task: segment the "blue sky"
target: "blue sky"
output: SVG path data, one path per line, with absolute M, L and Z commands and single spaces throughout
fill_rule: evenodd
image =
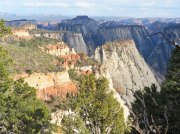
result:
M 5 13 L 24 14 L 22 15 L 31 14 L 51 14 L 72 15 L 80 15 L 101 16 L 119 16 L 140 17 L 180 17 L 180 0 L 0 0 L 0 13 Z

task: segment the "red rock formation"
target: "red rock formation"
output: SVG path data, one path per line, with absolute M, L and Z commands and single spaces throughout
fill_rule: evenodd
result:
M 73 68 L 75 63 L 78 62 L 76 61 L 80 59 L 80 58 L 79 54 L 76 53 L 73 48 L 69 48 L 68 45 L 63 42 L 59 42 L 55 44 L 50 44 L 45 47 L 40 47 L 41 50 L 52 55 L 54 55 L 64 60 L 63 61 L 61 64 L 66 68 Z
M 63 65 L 65 68 L 68 67 L 73 68 L 75 63 L 80 59 L 80 56 L 77 54 L 71 54 L 67 55 L 60 56 L 58 57 L 63 58 L 64 62 L 63 60 Z
M 50 87 L 45 88 L 43 89 L 37 90 L 37 98 L 44 100 L 51 100 L 51 97 L 54 96 L 59 96 L 63 98 L 65 98 L 68 92 L 69 93 L 75 94 L 77 92 L 77 88 L 75 84 L 72 82 L 67 82 L 61 85 L 57 85 Z
M 13 77 L 11 77 L 15 80 L 19 80 L 17 79 L 23 78 L 25 82 L 27 82 L 29 86 L 33 87 L 37 89 L 37 98 L 44 100 L 51 100 L 51 96 L 53 96 L 66 97 L 67 93 L 71 93 L 74 94 L 77 92 L 77 88 L 76 84 L 75 84 L 69 79 L 69 75 L 67 71 L 63 71 L 65 72 L 51 73 L 46 73 L 48 74 L 40 73 L 34 73 L 29 75 L 25 73 L 24 74 L 20 74 Z

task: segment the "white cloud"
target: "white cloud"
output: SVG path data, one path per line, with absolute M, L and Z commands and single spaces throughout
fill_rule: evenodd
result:
M 67 3 L 63 3 L 61 2 L 62 3 L 58 3 L 56 2 L 57 3 L 49 2 L 39 2 L 31 3 L 33 2 L 29 3 L 30 2 L 22 4 L 27 7 L 33 7 L 37 8 L 42 7 L 68 7 L 71 5 Z
M 77 1 L 74 5 L 75 7 L 84 8 L 90 8 L 95 6 L 97 4 L 88 2 L 80 1 L 78 3 Z
M 0 0 L 1 2 L 0 6 L 0 10 L 2 10 L 2 12 L 21 13 L 33 13 L 44 13 L 49 12 L 54 14 L 59 13 L 64 13 L 65 16 L 66 14 L 73 15 L 81 14 L 94 15 L 102 15 L 107 16 L 105 15 L 111 16 L 109 15 L 116 16 L 139 16 L 143 15 L 142 12 L 144 13 L 144 16 L 150 16 L 161 15 L 166 17 L 167 16 L 179 16 L 180 8 L 180 0 Z

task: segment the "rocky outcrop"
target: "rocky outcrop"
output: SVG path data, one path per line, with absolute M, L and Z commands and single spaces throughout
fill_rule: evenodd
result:
M 131 91 L 132 90 L 134 91 L 142 89 L 146 86 L 151 86 L 152 83 L 157 84 L 155 85 L 159 87 L 159 85 L 156 80 L 154 75 L 146 63 L 143 58 L 139 53 L 136 47 L 134 42 L 131 40 L 127 41 L 118 41 L 107 43 L 106 44 L 102 46 L 97 48 L 95 52 L 95 59 L 102 63 L 107 69 L 112 79 L 113 84 L 118 93 L 122 95 L 127 101 L 132 101 L 133 99 L 133 95 Z
M 73 54 L 76 54 L 75 50 L 73 49 L 75 48 L 70 48 L 63 42 L 59 42 L 55 44 L 48 44 L 47 46 L 43 47 L 39 47 L 41 50 L 49 54 L 56 56 L 61 56 Z
M 67 21 L 63 21 L 63 23 L 60 23 L 58 29 L 58 30 L 63 31 L 63 30 L 67 31 L 82 32 L 84 36 L 85 35 L 89 33 L 86 32 L 89 32 L 96 33 L 98 28 L 98 23 L 94 20 L 90 18 L 87 16 L 77 16 L 77 17 L 71 20 Z M 86 31 L 81 31 L 81 30 L 85 30 Z
M 13 36 L 14 36 L 18 38 L 29 39 L 33 38 L 32 37 L 29 33 L 29 31 L 25 29 L 14 29 L 12 30 Z
M 65 41 L 63 42 L 67 43 L 68 46 L 75 49 L 77 51 L 75 52 L 87 54 L 88 49 L 86 44 L 85 43 L 85 42 L 81 33 L 67 32 L 61 31 L 63 32 L 53 32 L 38 30 L 39 31 L 35 30 L 37 31 L 32 31 L 31 34 L 32 36 L 37 37 L 43 37 L 57 39 L 61 41 Z
M 13 36 L 18 37 L 16 38 L 30 39 L 32 38 L 32 35 L 30 35 L 29 30 L 36 29 L 37 28 L 36 25 L 31 24 L 27 24 L 19 28 L 13 28 L 12 30 Z
M 66 94 L 69 93 L 75 93 L 77 92 L 77 88 L 75 84 L 69 79 L 69 75 L 67 71 L 64 72 L 52 73 L 43 74 L 45 73 L 34 73 L 29 75 L 27 74 L 20 74 L 13 77 L 14 81 L 15 80 L 22 78 L 24 79 L 24 81 L 28 83 L 28 85 L 37 89 L 37 98 L 44 100 L 51 100 L 52 95 L 53 96 L 57 96 L 66 97 Z
M 59 57 L 57 61 L 57 65 L 60 64 L 60 66 L 64 66 L 62 67 L 67 70 L 71 68 L 71 69 L 74 68 L 75 63 L 79 60 L 80 60 L 80 55 L 75 52 L 74 48 L 67 47 L 69 46 L 65 43 L 63 42 L 59 42 L 55 44 L 50 44 L 46 46 L 42 47 L 39 47 L 40 50 L 49 54 L 53 55 L 57 57 Z

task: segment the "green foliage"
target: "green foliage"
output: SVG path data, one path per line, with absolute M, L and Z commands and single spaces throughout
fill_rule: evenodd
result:
M 21 39 L 20 41 L 15 43 L 16 44 L 17 44 L 21 47 L 27 47 L 31 48 L 36 49 L 39 47 L 45 46 L 49 44 L 55 44 L 60 41 L 57 41 L 59 40 L 49 38 L 41 37 L 37 37 L 35 38 L 34 38 L 30 40 Z
M 69 134 L 73 134 L 75 130 L 80 132 L 81 133 L 89 134 L 90 133 L 95 134 L 100 133 L 105 134 L 109 133 L 114 134 L 122 134 L 126 132 L 127 128 L 127 127 L 124 120 L 123 110 L 120 106 L 120 105 L 117 101 L 113 96 L 113 93 L 108 91 L 108 83 L 106 79 L 104 78 L 97 79 L 93 76 L 92 75 L 88 76 L 80 77 L 79 81 L 80 85 L 79 92 L 76 96 L 72 97 L 70 105 L 75 114 L 73 115 L 68 116 L 63 119 L 63 128 L 65 132 Z
M 11 66 L 12 61 L 10 57 L 8 55 L 6 51 L 1 48 L 3 47 L 0 47 L 0 92 L 3 92 L 7 90 L 8 89 L 11 82 L 8 78 L 9 74 L 8 70 L 7 69 L 10 64 Z
M 156 133 L 160 133 L 164 134 L 167 130 L 167 120 L 165 119 L 166 114 L 166 110 L 164 106 L 162 105 L 160 97 L 162 97 L 161 96 L 160 92 L 157 92 L 157 88 L 154 84 L 150 87 L 152 88 L 146 87 L 145 87 L 143 91 L 139 90 L 140 91 L 136 91 L 134 95 L 136 99 L 132 104 L 132 109 L 133 113 L 131 113 L 131 118 L 133 119 L 132 126 L 134 132 L 139 132 L 137 133 L 143 132 L 144 134 L 148 133 L 152 133 L 152 134 Z
M 36 99 L 36 91 L 34 88 L 30 87 L 25 83 L 21 80 L 17 81 L 14 81 L 9 78 L 9 73 L 7 68 L 9 67 L 12 61 L 7 54 L 8 53 L 1 48 L 3 47 L 0 47 L 0 133 L 3 134 L 14 133 L 21 134 L 25 133 L 29 134 L 42 133 L 49 132 L 51 132 L 46 130 L 50 129 L 50 114 L 43 102 L 39 101 L 41 100 Z M 6 35 L 7 31 L 1 29 L 5 29 L 3 23 L 0 23 L 1 37 L 5 35 Z
M 135 94 L 136 101 L 132 104 L 132 110 L 135 114 L 131 114 L 133 119 L 134 119 L 134 122 L 133 122 L 135 126 L 133 127 L 135 131 L 141 130 L 145 133 L 164 133 L 175 134 L 179 134 L 180 130 L 180 99 L 180 62 L 180 49 L 176 48 L 174 52 L 170 61 L 169 67 L 167 72 L 166 79 L 163 83 L 160 92 L 157 92 L 155 87 L 153 86 L 150 88 L 146 88 L 145 87 L 144 92 L 138 90 Z
M 44 129 L 45 129 L 49 128 L 50 124 L 50 114 L 47 109 L 45 105 L 39 100 L 36 99 L 36 93 L 35 89 L 30 87 L 22 81 L 15 81 L 11 86 L 11 88 L 5 93 L 1 93 L 0 91 L 0 99 L 1 97 L 0 104 L 0 121 L 1 119 L 0 125 L 3 129 L 0 129 L 0 133 L 11 133 L 9 132 L 18 133 L 38 133 Z
M 94 65 L 98 65 L 98 61 L 97 61 L 93 58 L 91 58 L 84 54 L 79 54 L 80 56 L 80 60 L 77 61 L 75 65 L 76 67 L 89 66 Z
M 58 66 L 55 62 L 57 61 L 57 58 L 51 55 L 40 51 L 41 50 L 36 50 L 26 47 L 20 47 L 13 45 L 3 45 L 3 47 L 8 53 L 12 58 L 14 62 L 14 64 L 13 66 L 9 66 L 9 70 L 12 72 L 18 73 L 23 72 L 31 73 L 36 72 L 44 72 L 42 73 L 57 71 L 61 71 L 63 70 L 62 66 Z
M 70 79 L 73 80 L 78 81 L 79 77 L 79 76 L 75 69 L 69 69 L 68 71 Z
M 5 26 L 5 22 L 2 18 L 0 21 L 0 39 L 9 34 L 11 34 L 11 29 L 10 28 Z
M 178 134 L 180 131 L 180 95 L 180 49 L 178 48 L 176 48 L 173 53 L 172 58 L 171 58 L 165 82 L 162 84 L 162 88 L 161 92 L 162 96 L 162 104 L 167 106 L 167 113 L 169 121 L 169 126 L 168 133 L 174 134 Z
M 13 81 L 8 78 L 9 74 L 7 68 L 9 62 L 11 61 L 7 55 L 7 52 L 0 48 L 0 56 L 1 54 L 0 63 L 0 69 L 1 67 L 0 74 L 0 99 L 0 120 L 1 120 L 0 124 L 1 130 L 0 128 L 0 133 L 11 133 L 9 132 L 18 133 L 37 133 L 41 131 L 42 131 L 43 127 L 48 128 L 49 127 L 50 115 L 45 105 L 40 101 L 36 99 L 36 93 L 35 89 L 30 87 L 21 80 L 13 82 Z

